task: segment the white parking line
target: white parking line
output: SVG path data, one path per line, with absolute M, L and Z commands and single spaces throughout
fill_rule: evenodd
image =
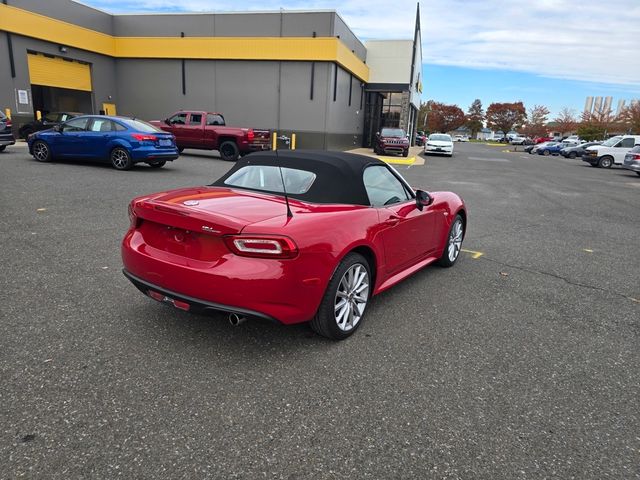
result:
M 470 160 L 482 161 L 493 162 L 509 162 L 512 160 L 500 158 L 475 157 L 471 156 L 467 158 L 471 159 Z

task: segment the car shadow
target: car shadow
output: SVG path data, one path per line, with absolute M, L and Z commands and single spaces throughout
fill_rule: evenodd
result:
M 39 162 L 31 157 L 31 159 L 34 163 L 53 164 L 72 165 L 85 166 L 95 168 L 101 168 L 113 171 L 117 171 L 110 163 L 91 160 L 84 158 L 75 158 L 55 159 L 48 162 Z M 161 175 L 163 171 L 170 171 L 172 162 L 168 162 L 163 168 L 153 168 L 145 163 L 137 163 L 133 165 L 131 169 L 126 171 L 128 173 L 138 171 L 144 171 L 145 173 L 154 172 Z

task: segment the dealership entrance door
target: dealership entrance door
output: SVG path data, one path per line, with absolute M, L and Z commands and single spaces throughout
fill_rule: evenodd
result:
M 40 110 L 43 115 L 49 112 L 59 111 L 89 113 L 93 113 L 91 69 L 89 64 L 69 59 L 28 52 L 28 61 L 34 111 Z

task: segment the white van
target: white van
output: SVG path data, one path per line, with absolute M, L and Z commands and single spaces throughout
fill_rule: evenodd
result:
M 611 168 L 614 164 L 618 165 L 622 165 L 626 154 L 635 146 L 640 144 L 640 135 L 619 135 L 611 138 L 599 145 L 588 147 L 582 157 L 582 160 L 587 162 L 596 167 Z

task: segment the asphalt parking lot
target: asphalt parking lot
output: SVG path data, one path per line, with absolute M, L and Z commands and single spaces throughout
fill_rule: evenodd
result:
M 457 143 L 455 158 L 427 157 L 424 165 L 396 167 L 416 188 L 457 191 L 467 202 L 470 221 L 464 247 L 467 251 L 453 269 L 429 267 L 373 300 L 360 331 L 344 342 L 332 342 L 313 334 L 307 326 L 284 327 L 252 321 L 232 328 L 223 317 L 198 317 L 172 309 L 144 297 L 122 276 L 119 243 L 128 225 L 127 202 L 138 194 L 211 182 L 232 166 L 211 154 L 190 152 L 161 170 L 139 166 L 126 173 L 82 162 L 36 163 L 20 145 L 0 153 L 0 228 L 2 275 L 0 279 L 0 478 L 248 478 L 360 478 L 615 479 L 640 477 L 640 262 L 638 258 L 640 177 L 622 169 L 598 170 L 579 160 L 504 152 L 502 147 Z

